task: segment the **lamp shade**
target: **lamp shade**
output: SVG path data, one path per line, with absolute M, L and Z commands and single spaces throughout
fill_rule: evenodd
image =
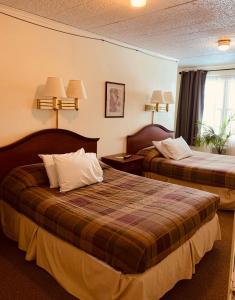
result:
M 171 91 L 168 91 L 164 92 L 164 102 L 167 104 L 174 104 L 174 99 L 173 95 Z
M 71 98 L 82 99 L 87 99 L 87 95 L 86 90 L 84 84 L 82 80 L 70 80 L 68 84 L 67 91 L 67 97 Z
M 66 97 L 65 89 L 64 86 L 62 78 L 56 77 L 48 77 L 47 80 L 43 93 L 43 96 L 48 97 Z
M 162 91 L 158 90 L 154 90 L 152 94 L 151 101 L 151 103 L 164 103 L 163 100 Z

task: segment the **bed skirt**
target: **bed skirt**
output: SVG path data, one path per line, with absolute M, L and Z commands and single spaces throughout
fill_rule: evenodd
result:
M 226 210 L 235 210 L 235 190 L 221 187 L 219 187 L 204 185 L 192 182 L 180 180 L 172 178 L 157 174 L 153 172 L 143 172 L 143 176 L 148 177 L 146 178 L 154 179 L 180 185 L 189 187 L 216 194 L 220 196 L 220 202 L 219 209 Z
M 25 216 L 19 213 L 3 201 L 0 200 L 0 219 L 2 229 L 6 236 L 18 242 L 18 247 L 27 253 L 25 257 L 27 261 L 36 260 L 37 265 L 41 267 L 51 274 L 58 282 L 62 286 L 70 293 L 81 300 L 128 300 L 132 299 L 145 300 L 155 300 L 159 299 L 168 291 L 173 288 L 178 281 L 184 279 L 191 279 L 195 270 L 195 266 L 207 252 L 212 249 L 215 241 L 221 239 L 221 235 L 219 221 L 217 215 L 210 221 L 202 226 L 190 239 L 155 266 L 140 274 L 125 275 L 90 255 L 50 233 L 36 224 L 31 220 Z

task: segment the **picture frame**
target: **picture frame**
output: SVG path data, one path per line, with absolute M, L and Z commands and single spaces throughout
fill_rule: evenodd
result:
M 105 118 L 124 118 L 125 94 L 125 84 L 121 83 L 112 82 L 106 81 L 105 84 Z

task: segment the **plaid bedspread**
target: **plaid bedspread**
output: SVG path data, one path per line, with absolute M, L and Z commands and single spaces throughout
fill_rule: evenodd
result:
M 160 156 L 158 150 L 152 149 L 144 154 L 145 157 L 143 163 L 143 167 L 144 171 L 153 172 L 164 176 L 181 180 L 193 182 L 206 185 L 235 189 L 235 156 L 221 155 L 203 152 L 194 151 L 192 156 L 178 161 L 170 159 L 165 159 L 164 157 Z
M 212 219 L 215 214 L 219 200 L 218 196 L 209 193 L 141 177 L 118 171 L 108 167 L 104 167 L 104 182 L 95 184 L 66 193 L 61 193 L 56 189 L 49 189 L 46 173 L 42 164 L 16 168 L 8 175 L 1 184 L 0 193 L 1 198 L 21 213 L 25 215 L 42 227 L 59 237 L 67 241 L 125 274 L 132 274 L 141 273 L 158 263 L 192 236 L 201 225 Z

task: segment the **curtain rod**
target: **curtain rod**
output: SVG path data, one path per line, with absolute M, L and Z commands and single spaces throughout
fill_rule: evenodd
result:
M 235 68 L 229 68 L 225 69 L 221 69 L 207 70 L 201 70 L 204 71 L 211 72 L 222 71 L 226 71 L 235 70 Z M 178 73 L 181 75 L 183 73 L 181 72 L 186 72 L 188 71 L 183 71 Z

